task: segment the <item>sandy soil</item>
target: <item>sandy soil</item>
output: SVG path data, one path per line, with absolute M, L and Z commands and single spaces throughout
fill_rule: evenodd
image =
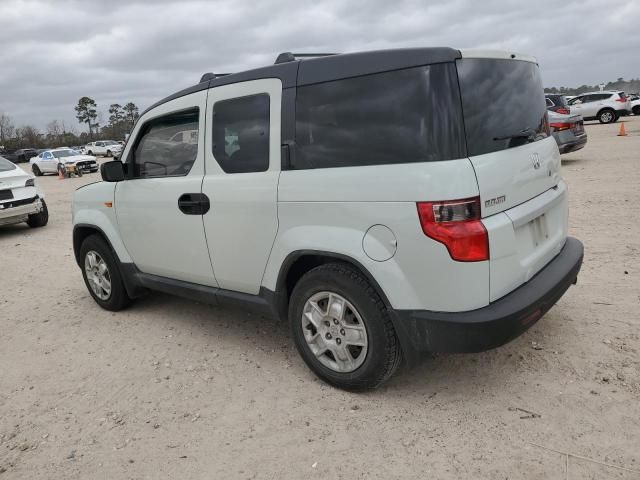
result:
M 332 478 L 481 478 L 485 479 L 556 478 L 640 478 L 640 118 L 634 116 L 626 121 L 627 137 L 616 137 L 619 125 L 588 124 L 589 143 L 584 150 L 564 156 L 564 173 L 571 190 L 571 234 L 583 240 L 587 252 L 579 282 L 536 326 L 507 346 L 478 355 L 440 355 L 398 375 L 378 391 L 357 395 L 336 390 L 315 379 L 296 354 L 284 323 L 157 294 L 148 297 L 116 315 L 102 310 L 90 298 L 71 253 L 70 196 L 77 186 L 97 179 L 97 174 L 62 182 L 51 176 L 39 180 L 46 192 L 51 216 L 49 225 L 38 231 L 15 225 L 0 230 L 0 479 L 157 478 L 323 479 Z

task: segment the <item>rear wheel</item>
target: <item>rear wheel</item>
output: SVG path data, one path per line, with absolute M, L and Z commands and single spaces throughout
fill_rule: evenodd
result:
M 38 176 L 42 176 L 42 173 L 38 166 L 35 163 L 32 167 L 32 172 L 33 170 L 34 175 Z
M 88 237 L 83 241 L 80 251 L 81 267 L 85 283 L 92 297 L 102 308 L 112 311 L 118 311 L 128 306 L 131 300 L 128 296 L 114 255 L 109 246 L 102 237 L 96 234 Z
M 396 371 L 401 359 L 401 350 L 388 312 L 381 298 L 361 273 L 347 264 L 331 263 L 314 268 L 305 274 L 295 286 L 290 299 L 289 317 L 291 332 L 300 355 L 312 371 L 327 383 L 346 390 L 357 391 L 376 388 Z
M 601 111 L 598 115 L 598 119 L 600 123 L 605 124 L 612 123 L 616 121 L 617 117 L 614 111 L 610 109 L 606 109 Z
M 29 215 L 27 221 L 28 226 L 32 228 L 36 228 L 45 226 L 48 222 L 48 209 L 44 199 L 40 199 L 42 207 L 41 211 L 35 214 Z

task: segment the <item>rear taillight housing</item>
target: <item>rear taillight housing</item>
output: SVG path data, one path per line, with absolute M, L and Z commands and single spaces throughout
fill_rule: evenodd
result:
M 480 197 L 474 197 L 465 199 L 433 202 L 418 202 L 417 207 L 420 223 L 423 231 L 426 236 L 445 245 L 452 259 L 457 261 L 466 262 L 484 261 L 489 259 L 489 249 L 488 234 L 480 218 Z
M 569 123 L 555 122 L 551 123 L 550 122 L 550 127 L 555 131 L 560 131 L 567 130 L 571 129 L 571 124 Z
M 559 114 L 570 114 L 570 110 L 568 108 L 564 107 L 557 107 L 554 111 Z

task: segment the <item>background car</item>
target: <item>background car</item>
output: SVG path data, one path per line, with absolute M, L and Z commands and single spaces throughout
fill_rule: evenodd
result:
M 121 153 L 123 146 L 119 143 L 115 141 L 111 140 L 106 140 L 104 141 L 100 141 L 92 142 L 86 145 L 83 150 L 85 152 L 89 155 L 100 155 L 110 157 L 117 153 Z
M 570 108 L 567 100 L 565 96 L 558 94 L 545 94 L 546 101 L 548 110 L 551 111 L 562 114 L 570 114 Z
M 31 158 L 37 154 L 36 150 L 31 148 L 23 148 L 25 149 L 20 149 L 13 151 L 5 152 L 1 153 L 4 158 L 14 163 L 24 162 L 28 162 L 30 158 Z
M 25 222 L 31 227 L 42 227 L 48 223 L 48 211 L 44 198 L 44 194 L 36 183 L 34 176 L 26 172 L 5 158 L 0 157 L 0 225 L 5 225 Z
M 46 173 L 52 173 L 57 174 L 61 165 L 70 164 L 74 165 L 83 173 L 95 172 L 98 171 L 98 165 L 94 156 L 86 155 L 71 149 L 66 148 L 62 149 L 56 149 L 46 150 L 30 160 L 33 172 L 36 176 L 40 176 Z
M 584 120 L 598 120 L 603 124 L 615 122 L 622 116 L 630 114 L 631 109 L 628 99 L 624 92 L 620 91 L 603 91 L 601 92 L 591 92 L 582 94 L 573 98 L 568 102 L 571 112 L 582 116 Z
M 636 94 L 629 96 L 630 106 L 631 110 L 634 115 L 640 115 L 640 95 Z
M 587 134 L 584 128 L 584 122 L 581 115 L 556 113 L 552 110 L 548 112 L 550 129 L 553 136 L 556 141 L 559 150 L 561 154 L 572 152 L 582 149 L 587 144 Z

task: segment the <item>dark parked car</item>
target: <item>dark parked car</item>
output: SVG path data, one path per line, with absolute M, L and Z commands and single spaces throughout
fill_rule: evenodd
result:
M 584 124 L 583 119 L 580 115 L 562 114 L 551 111 L 548 113 L 549 119 L 549 124 L 551 132 L 557 144 L 561 154 L 573 152 L 581 149 L 587 144 L 587 134 L 584 128 Z
M 3 152 L 2 155 L 4 158 L 14 163 L 24 162 L 28 162 L 31 158 L 37 156 L 37 150 L 30 148 L 23 149 L 19 149 L 12 152 L 11 151 Z
M 570 114 L 570 108 L 567 100 L 564 95 L 554 94 L 545 94 L 547 107 L 548 110 L 561 114 Z

